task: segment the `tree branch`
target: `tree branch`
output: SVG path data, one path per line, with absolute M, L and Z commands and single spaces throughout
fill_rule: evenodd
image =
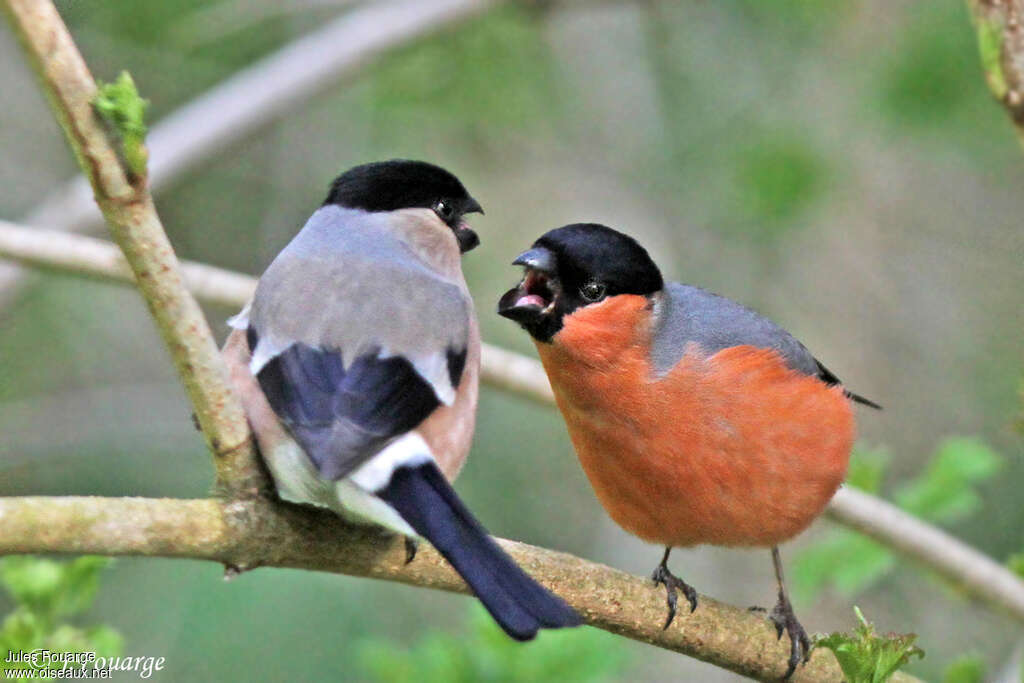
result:
M 946 578 L 966 593 L 1024 623 L 1024 583 L 1012 572 L 987 556 L 938 528 L 924 522 L 883 500 L 855 489 L 843 488 L 838 491 L 827 509 L 828 516 L 839 523 L 850 527 L 903 554 Z M 79 274 L 125 284 L 132 283 L 126 264 L 115 246 L 103 240 L 24 227 L 0 220 L 0 255 L 36 267 Z M 484 343 L 481 378 L 485 383 L 536 402 L 553 405 L 553 395 L 539 361 Z M 182 268 L 186 284 L 199 299 L 238 310 L 249 299 L 255 287 L 255 278 L 198 263 L 184 262 Z
M 392 581 L 467 594 L 467 586 L 433 548 L 423 546 L 412 563 L 406 565 L 404 543 L 376 528 L 350 525 L 328 511 L 256 498 L 240 501 L 70 497 L 0 498 L 0 518 L 5 532 L 0 537 L 0 553 L 77 553 L 156 556 L 212 560 L 225 564 L 230 572 L 268 566 L 318 570 Z M 664 592 L 644 579 L 566 554 L 498 538 L 503 548 L 530 574 L 573 606 L 588 624 L 639 641 L 691 656 L 758 680 L 778 680 L 785 671 L 789 645 L 777 638 L 773 626 L 764 616 L 701 596 L 699 609 L 692 614 L 680 613 L 671 629 L 661 630 L 665 612 Z M 793 681 L 842 681 L 842 675 L 830 650 L 815 650 L 808 665 L 797 669 Z M 904 676 L 892 680 L 913 681 Z
M 993 95 L 1004 107 L 1015 126 L 1020 142 L 1024 145 L 1024 25 L 1024 0 L 968 0 L 968 4 L 976 30 L 982 64 L 986 80 Z
M 92 110 L 98 88 L 58 13 L 49 0 L 3 0 L 2 7 L 41 82 L 52 108 L 80 165 L 85 172 L 114 239 L 121 248 L 180 375 L 215 460 L 219 485 L 239 491 L 257 489 L 265 483 L 262 471 L 257 465 L 243 408 L 228 386 L 227 373 L 201 309 L 183 284 L 175 254 L 165 234 L 148 191 L 144 174 L 127 173 L 103 123 Z
M 1024 623 L 1024 581 L 1008 568 L 937 527 L 931 525 L 885 501 L 855 488 L 845 487 L 837 492 L 826 511 L 829 517 L 911 558 L 924 567 L 935 571 L 965 593 L 986 603 L 996 610 Z
M 117 246 L 106 240 L 59 231 L 23 226 L 0 219 L 0 256 L 25 265 L 48 271 L 78 275 L 126 285 L 135 285 L 134 275 L 123 253 Z M 252 296 L 257 280 L 250 276 L 194 262 L 182 261 L 179 266 L 186 288 L 197 298 L 208 303 L 239 309 Z

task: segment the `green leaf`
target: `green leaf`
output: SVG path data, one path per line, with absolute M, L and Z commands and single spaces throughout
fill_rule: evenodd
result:
M 854 451 L 851 457 L 847 475 L 846 484 L 857 488 L 869 493 L 875 494 L 880 491 L 883 479 L 891 457 L 885 448 L 866 449 L 858 447 Z
M 122 71 L 113 83 L 97 82 L 98 92 L 93 101 L 94 110 L 105 120 L 120 139 L 120 150 L 127 173 L 132 180 L 145 177 L 148 155 L 144 142 L 147 131 L 145 120 L 145 111 L 150 103 L 141 97 L 130 74 L 126 71 Z
M 897 503 L 904 509 L 929 521 L 948 522 L 963 519 L 977 510 L 981 503 L 981 498 L 974 489 L 974 485 L 992 477 L 1001 466 L 1003 459 L 979 439 L 971 437 L 953 437 L 943 441 L 923 474 L 900 489 L 895 496 Z
M 844 530 L 834 533 L 820 542 L 799 552 L 792 563 L 793 587 L 794 596 L 798 602 L 805 604 L 812 602 L 826 585 L 832 582 L 845 597 L 852 597 L 873 584 L 892 569 L 895 564 L 895 556 L 882 546 L 864 536 Z
M 955 659 L 947 668 L 942 678 L 943 683 L 981 683 L 984 679 L 986 668 L 984 661 L 978 655 L 963 655 Z
M 101 571 L 109 567 L 112 561 L 108 558 L 95 556 L 82 556 L 64 565 L 63 588 L 63 599 L 60 606 L 63 614 L 75 614 L 85 610 L 93 601 L 99 587 Z
M 9 651 L 30 651 L 41 647 L 44 643 L 49 626 L 35 614 L 23 609 L 17 609 L 5 618 L 0 629 L 0 651 L 5 649 Z
M 914 634 L 889 634 L 881 637 L 875 633 L 874 626 L 867 622 L 859 608 L 853 608 L 860 623 L 851 634 L 837 632 L 825 637 L 817 637 L 814 645 L 832 649 L 843 671 L 848 683 L 884 683 L 913 656 L 923 657 L 925 652 L 913 644 L 918 636 Z
M 90 606 L 98 589 L 100 573 L 112 562 L 106 558 L 85 556 L 63 563 L 27 556 L 12 556 L 0 560 L 0 581 L 16 603 L 14 610 L 5 617 L 0 628 L 0 650 L 29 651 L 41 648 L 63 652 L 94 652 L 102 656 L 113 656 L 120 653 L 123 643 L 120 635 L 109 627 L 100 625 L 83 629 L 60 621 L 60 617 L 81 613 Z
M 12 556 L 0 559 L 0 579 L 7 591 L 16 602 L 34 611 L 49 615 L 56 611 L 56 605 L 59 600 L 63 575 L 60 565 L 53 561 L 24 556 Z
M 120 655 L 123 651 L 124 640 L 122 635 L 114 629 L 108 626 L 102 625 L 98 625 L 85 630 L 85 636 L 89 645 L 88 650 L 94 652 L 99 656 L 106 657 L 112 657 Z

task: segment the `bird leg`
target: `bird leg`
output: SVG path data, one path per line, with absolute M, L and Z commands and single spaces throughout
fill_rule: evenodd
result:
M 664 585 L 667 593 L 666 600 L 668 608 L 668 615 L 662 630 L 667 630 L 676 615 L 677 601 L 677 590 L 681 590 L 689 602 L 691 609 L 691 613 L 697 609 L 697 593 L 693 587 L 671 573 L 666 564 L 672 547 L 667 547 L 661 561 L 652 574 L 652 580 L 655 586 Z
M 812 645 L 802 625 L 798 622 L 787 594 L 784 582 L 783 573 L 779 551 L 777 546 L 773 546 L 772 555 L 778 587 L 778 602 L 769 614 L 769 618 L 774 623 L 779 640 L 785 630 L 791 641 L 787 671 L 782 680 L 788 680 L 793 674 L 797 666 L 801 661 L 805 663 L 809 660 L 812 649 Z

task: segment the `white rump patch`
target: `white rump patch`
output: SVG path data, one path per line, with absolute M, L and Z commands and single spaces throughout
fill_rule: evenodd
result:
M 398 533 L 411 537 L 418 536 L 405 520 L 387 503 L 361 484 L 383 479 L 382 486 L 386 486 L 395 467 L 404 464 L 415 465 L 432 459 L 425 449 L 425 442 L 417 435 L 410 433 L 379 453 L 348 477 L 336 482 L 322 478 L 311 461 L 298 444 L 289 438 L 268 452 L 266 459 L 280 497 L 290 502 L 311 504 L 328 508 L 352 522 L 378 524 Z M 351 480 L 359 472 L 361 483 Z M 408 458 L 410 452 L 419 454 Z M 403 450 L 407 457 L 402 459 Z
M 415 432 L 409 432 L 388 445 L 350 474 L 347 478 L 366 491 L 373 492 L 379 491 L 387 486 L 395 469 L 402 466 L 414 466 L 434 461 L 431 451 L 421 436 Z

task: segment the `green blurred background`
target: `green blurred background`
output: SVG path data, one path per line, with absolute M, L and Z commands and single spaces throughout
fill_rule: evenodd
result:
M 962 1 L 690 0 L 683 2 L 549 2 L 506 6 L 391 54 L 159 194 L 157 205 L 179 256 L 258 274 L 318 205 L 334 175 L 356 163 L 397 156 L 427 159 L 453 170 L 488 211 L 473 221 L 483 242 L 464 262 L 486 340 L 533 355 L 527 336 L 493 313 L 496 298 L 518 277 L 509 260 L 543 231 L 571 221 L 599 221 L 632 233 L 653 251 L 668 277 L 704 286 L 755 307 L 790 329 L 856 391 L 885 404 L 885 412 L 858 411 L 862 460 L 886 495 L 918 476 L 944 439 L 963 434 L 995 464 L 970 483 L 967 513 L 939 517 L 952 531 L 1001 561 L 1024 550 L 1024 460 L 1010 425 L 1019 409 L 1024 293 L 1024 161 L 1010 124 L 984 88 L 972 26 Z M 130 290 L 64 276 L 36 276 L 0 314 L 0 495 L 53 494 L 205 496 L 211 484 L 210 458 L 189 420 L 189 408 L 139 296 Z M 466 598 L 378 582 L 300 571 L 262 569 L 225 584 L 220 566 L 196 562 L 122 558 L 107 571 L 88 619 L 120 630 L 126 654 L 167 656 L 163 680 L 424 680 L 453 678 L 416 661 L 448 657 L 483 627 Z M 350 8 L 343 0 L 304 3 L 268 14 L 269 0 L 140 0 L 112 3 L 65 0 L 57 4 L 96 76 L 108 80 L 127 67 L 151 105 L 152 122 L 261 56 Z M 660 552 L 619 531 L 594 499 L 555 411 L 483 389 L 476 444 L 457 488 L 493 533 L 559 549 L 643 575 L 655 567 Z M 846 584 L 815 563 L 814 550 L 836 540 L 831 523 L 822 522 L 782 551 L 791 560 L 802 549 L 798 611 L 809 632 L 852 627 L 854 602 L 884 631 L 916 631 L 929 657 L 910 669 L 934 681 L 957 656 L 973 651 L 998 672 L 1022 640 L 1019 628 L 900 560 Z M 9 30 L 0 30 L 0 216 L 14 220 L 77 170 Z M 498 680 L 735 680 L 730 674 L 683 657 L 600 633 L 583 631 L 550 644 L 548 635 L 509 656 L 526 660 L 552 652 L 602 664 L 527 672 L 489 664 L 472 676 Z M 770 604 L 775 594 L 768 552 L 701 548 L 673 553 L 673 568 L 701 591 L 738 605 Z M 381 667 L 380 652 L 413 657 L 404 669 Z M 207 309 L 219 338 L 232 310 Z

